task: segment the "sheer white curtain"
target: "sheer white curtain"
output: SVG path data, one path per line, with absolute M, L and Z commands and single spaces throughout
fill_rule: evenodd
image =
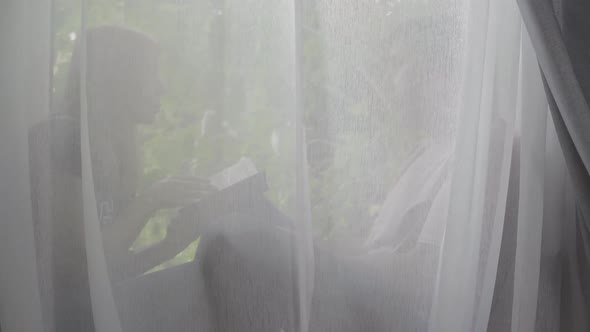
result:
M 517 102 L 520 44 L 521 36 L 518 9 L 512 1 L 485 2 L 471 2 L 467 7 L 467 67 L 462 96 L 462 130 L 459 134 L 455 155 L 456 160 L 453 178 L 447 226 L 441 257 L 436 299 L 431 324 L 431 330 L 451 331 L 486 330 L 494 289 L 502 232 L 506 211 L 512 149 L 515 133 L 514 122 Z
M 26 128 L 29 122 L 39 118 L 48 111 L 49 59 L 47 28 L 49 24 L 48 15 L 48 2 L 43 1 L 35 4 L 20 2 L 3 3 L 0 13 L 2 49 L 2 59 L 0 63 L 0 69 L 3 73 L 1 82 L 2 118 L 0 122 L 2 139 L 1 154 L 1 205 L 0 209 L 2 229 L 0 233 L 1 251 L 0 258 L 2 265 L 6 266 L 0 276 L 1 326 L 3 330 L 42 331 L 43 323 L 40 304 L 39 279 L 37 272 L 30 198 L 30 190 L 27 171 L 28 163 L 26 140 Z M 39 41 L 32 44 L 26 36 Z M 33 20 L 36 24 L 25 24 L 29 19 Z M 17 31 L 21 31 L 23 38 L 19 38 Z
M 564 163 L 550 117 L 534 51 L 514 0 L 372 1 L 342 0 L 228 0 L 140 1 L 57 0 L 37 3 L 7 2 L 0 5 L 4 26 L 0 45 L 8 50 L 0 65 L 11 74 L 0 79 L 6 111 L 0 117 L 2 141 L 0 177 L 2 217 L 0 249 L 0 325 L 4 331 L 551 331 L 559 328 L 563 285 L 571 275 L 561 272 L 575 229 L 571 194 Z M 579 285 L 571 281 L 573 298 Z

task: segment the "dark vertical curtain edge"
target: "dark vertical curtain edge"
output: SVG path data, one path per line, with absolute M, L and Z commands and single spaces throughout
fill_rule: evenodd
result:
M 590 168 L 590 110 L 577 79 L 552 6 L 551 2 L 547 0 L 517 0 L 522 17 L 536 52 L 537 58 L 548 87 L 554 98 L 568 133 L 585 169 L 586 177 Z
M 543 78 L 544 86 L 551 114 L 570 177 L 575 199 L 575 236 L 571 239 L 566 239 L 566 242 L 574 243 L 575 248 L 566 251 L 567 256 L 564 260 L 564 272 L 568 280 L 564 279 L 562 301 L 562 323 L 567 322 L 567 330 L 576 331 L 586 331 L 588 324 L 587 314 L 589 310 L 590 290 L 588 279 L 590 272 L 590 194 L 590 109 L 579 82 L 551 0 L 517 0 L 526 27 L 533 43 Z M 566 227 L 566 221 L 562 220 L 562 227 Z

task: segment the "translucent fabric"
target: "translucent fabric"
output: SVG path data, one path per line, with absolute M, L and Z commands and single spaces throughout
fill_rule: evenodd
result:
M 0 273 L 0 323 L 3 331 L 442 331 L 558 331 L 562 298 L 574 267 L 563 269 L 575 231 L 572 196 L 561 151 L 548 110 L 536 57 L 514 0 L 272 0 L 56 0 L 0 5 L 3 14 L 0 45 L 10 50 L 0 64 L 10 74 L 0 80 L 0 92 L 8 111 L 0 115 L 0 203 L 3 223 L 0 227 L 0 261 L 6 269 Z

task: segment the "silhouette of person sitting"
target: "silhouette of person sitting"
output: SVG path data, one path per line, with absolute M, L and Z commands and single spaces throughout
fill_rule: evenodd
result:
M 92 323 L 84 242 L 84 230 L 81 194 L 80 116 L 81 102 L 87 102 L 90 145 L 95 192 L 106 260 L 112 279 L 118 280 L 139 274 L 175 255 L 178 248 L 165 244 L 134 253 L 128 250 L 149 218 L 161 209 L 181 207 L 194 202 L 214 191 L 208 180 L 191 177 L 167 177 L 141 193 L 137 191 L 138 169 L 138 149 L 135 138 L 136 126 L 151 122 L 159 109 L 163 89 L 159 75 L 159 48 L 156 42 L 144 34 L 122 27 L 104 26 L 87 30 L 86 75 L 87 99 L 81 101 L 80 90 L 81 48 L 79 43 L 74 47 L 62 108 L 45 121 L 31 130 L 31 155 L 33 167 L 33 185 L 45 181 L 50 192 L 38 192 L 35 198 L 37 219 L 50 224 L 51 278 L 56 331 L 92 331 Z M 46 172 L 43 180 L 40 172 Z

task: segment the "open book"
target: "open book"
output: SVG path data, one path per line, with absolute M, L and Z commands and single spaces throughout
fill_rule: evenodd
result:
M 193 219 L 207 220 L 229 212 L 237 212 L 255 205 L 256 201 L 262 198 L 264 193 L 268 189 L 265 174 L 257 170 L 253 162 L 248 158 L 242 157 L 239 161 L 231 166 L 226 168 L 210 177 L 211 184 L 220 190 L 180 210 L 181 218 L 186 217 Z

